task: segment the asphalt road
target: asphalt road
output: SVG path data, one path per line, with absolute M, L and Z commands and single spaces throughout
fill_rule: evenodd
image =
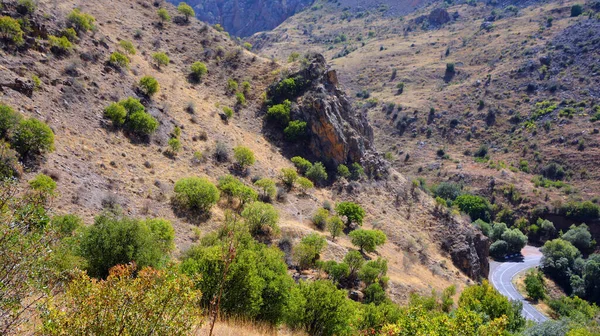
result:
M 518 273 L 530 268 L 538 266 L 542 256 L 538 249 L 528 246 L 523 249 L 522 257 L 510 259 L 504 262 L 492 262 L 489 277 L 491 284 L 502 294 L 512 300 L 522 301 L 523 305 L 523 316 L 530 320 L 538 322 L 545 322 L 548 318 L 532 306 L 518 291 L 513 285 L 512 280 Z

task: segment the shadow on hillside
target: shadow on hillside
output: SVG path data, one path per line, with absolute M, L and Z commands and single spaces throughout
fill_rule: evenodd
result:
M 170 203 L 172 211 L 178 218 L 183 219 L 192 224 L 197 225 L 204 223 L 211 218 L 211 214 L 209 210 L 209 212 L 200 212 L 197 210 L 190 210 L 183 206 L 179 204 L 173 199 Z

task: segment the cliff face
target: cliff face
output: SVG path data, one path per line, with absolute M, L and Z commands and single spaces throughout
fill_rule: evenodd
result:
M 273 29 L 289 17 L 302 10 L 313 3 L 313 0 L 188 0 L 187 3 L 194 8 L 197 18 L 211 24 L 220 24 L 232 35 L 241 37 L 245 37 L 260 31 Z M 179 0 L 167 0 L 176 5 L 181 1 Z

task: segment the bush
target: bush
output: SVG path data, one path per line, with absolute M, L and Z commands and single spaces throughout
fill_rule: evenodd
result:
M 196 289 L 192 280 L 173 269 L 159 271 L 149 268 L 145 268 L 138 272 L 135 264 L 116 266 L 110 270 L 110 274 L 106 280 L 96 281 L 90 278 L 83 272 L 74 272 L 74 279 L 66 285 L 66 290 L 64 294 L 56 297 L 55 301 L 45 306 L 41 318 L 42 322 L 41 331 L 44 335 L 115 335 L 119 334 L 130 335 L 148 335 L 152 334 L 169 335 L 182 335 L 190 333 L 202 323 L 200 317 L 202 313 L 199 304 L 202 293 Z M 152 318 L 139 318 L 142 316 L 152 316 Z
M 364 263 L 358 272 L 358 278 L 362 281 L 368 286 L 372 284 L 380 281 L 385 282 L 384 278 L 387 272 L 388 268 L 388 263 L 386 259 L 379 258 L 376 260 L 371 260 Z
M 296 156 L 291 158 L 292 163 L 294 163 L 294 164 L 300 173 L 301 174 L 305 174 L 311 167 L 312 169 L 312 163 L 309 161 L 299 156 Z
M 223 113 L 228 121 L 230 119 L 233 117 L 234 113 L 234 111 L 230 108 L 226 106 L 224 106 L 222 110 L 223 110 Z
M 168 141 L 169 151 L 171 155 L 175 155 L 181 150 L 182 146 L 181 141 L 180 142 L 179 138 L 170 138 Z
M 297 184 L 303 194 L 307 194 L 305 193 L 310 189 L 314 188 L 314 184 L 308 179 L 304 177 L 298 177 L 296 181 Z
M 343 233 L 344 223 L 338 216 L 331 216 L 327 221 L 327 228 L 331 236 L 333 241 L 335 241 L 335 238 L 339 236 Z
M 210 182 L 206 178 L 191 177 L 181 179 L 175 183 L 174 190 L 175 191 L 174 200 L 181 205 L 192 211 L 205 213 L 209 211 L 212 206 L 220 199 L 219 190 Z
M 77 33 L 73 28 L 69 27 L 64 29 L 63 29 L 60 34 L 61 36 L 66 38 L 71 42 L 75 42 L 77 39 Z
M 547 241 L 541 249 L 543 256 L 540 267 L 541 270 L 562 285 L 568 288 L 571 274 L 575 261 L 580 255 L 580 251 L 569 242 L 562 239 L 556 239 L 549 241 Z
M 48 36 L 49 40 L 49 43 L 52 51 L 56 54 L 66 54 L 72 50 L 73 49 L 73 45 L 72 44 L 67 37 L 58 37 L 50 35 Z
M 229 78 L 227 82 L 226 89 L 227 92 L 230 93 L 234 93 L 237 91 L 238 87 L 238 82 L 231 78 Z
M 564 168 L 560 165 L 556 163 L 553 162 L 543 167 L 541 172 L 543 176 L 549 179 L 554 180 L 561 180 L 564 178 L 565 174 Z
M 524 248 L 527 242 L 527 238 L 517 227 L 512 229 L 508 229 L 502 234 L 501 239 L 505 241 L 508 245 L 508 253 L 512 254 L 519 253 L 523 247 Z
M 364 175 L 365 175 L 363 167 L 358 163 L 357 164 L 356 162 L 351 165 L 351 179 L 354 180 L 358 180 Z
M 360 251 L 374 252 L 377 246 L 383 245 L 386 241 L 387 237 L 382 231 L 378 230 L 373 230 L 357 229 L 359 230 L 352 231 L 349 235 L 351 239 L 352 244 L 359 247 Z
M 177 9 L 180 14 L 184 15 L 186 22 L 189 22 L 189 18 L 195 16 L 195 13 L 192 7 L 187 4 L 183 2 L 182 2 L 178 5 Z
M 157 63 L 156 64 L 159 68 L 162 66 L 167 66 L 170 62 L 170 60 L 166 53 L 162 52 L 157 52 L 152 55 L 153 60 Z
M 241 214 L 241 215 L 245 220 L 245 222 L 249 229 L 250 233 L 254 236 L 260 235 L 268 237 L 272 237 L 280 232 L 278 224 L 279 216 L 278 212 L 272 205 L 260 202 L 253 202 L 245 206 L 245 207 Z
M 172 19 L 171 18 L 168 11 L 166 9 L 162 8 L 161 8 L 157 10 L 157 14 L 162 22 L 168 22 Z
M 337 173 L 339 177 L 342 177 L 347 179 L 351 176 L 350 171 L 346 165 L 342 164 L 339 164 L 337 168 Z
M 246 104 L 246 99 L 243 93 L 242 92 L 238 92 L 237 94 L 236 92 L 236 104 L 240 106 L 245 106 Z
M 237 164 L 241 169 L 245 169 L 255 163 L 255 158 L 254 154 L 249 148 L 241 146 L 239 146 L 234 148 L 234 160 L 235 158 Z
M 288 99 L 281 104 L 277 104 L 269 108 L 267 112 L 267 116 L 271 119 L 276 121 L 282 126 L 288 125 L 290 121 L 290 117 L 291 103 Z
M 534 300 L 540 300 L 544 299 L 546 295 L 546 291 L 543 276 L 539 271 L 529 271 L 524 279 L 525 287 L 528 297 Z
M 454 73 L 455 71 L 455 64 L 453 63 L 447 63 L 446 68 L 446 72 L 449 73 Z
M 596 241 L 593 241 L 591 233 L 590 233 L 587 225 L 583 224 L 578 226 L 572 225 L 567 232 L 562 235 L 561 239 L 568 241 L 580 251 L 586 254 L 593 246 Z
M 327 244 L 326 239 L 318 234 L 316 233 L 312 233 L 302 238 L 301 242 L 294 247 L 293 254 L 293 258 L 300 268 L 301 269 L 306 269 L 315 266 L 315 262 L 319 259 L 320 254 L 322 250 Z
M 136 54 L 136 50 L 132 42 L 127 40 L 121 40 L 119 43 L 119 44 L 125 51 L 126 52 L 131 55 L 135 55 Z
M 159 83 L 158 82 L 154 77 L 149 76 L 145 76 L 140 79 L 139 83 L 139 87 L 142 92 L 146 95 L 150 97 L 157 93 L 159 91 L 160 87 Z
M 66 236 L 70 235 L 77 230 L 83 227 L 83 220 L 76 215 L 70 214 L 62 215 L 52 217 L 51 222 L 52 227 L 62 236 Z
M 460 210 L 468 214 L 472 221 L 479 219 L 486 221 L 490 221 L 490 213 L 491 207 L 488 201 L 484 198 L 479 196 L 469 194 L 465 194 L 457 197 L 454 203 L 458 206 Z
M 9 137 L 11 131 L 14 130 L 17 126 L 23 119 L 21 115 L 13 110 L 12 108 L 6 105 L 0 104 L 0 139 Z
M 362 301 L 366 304 L 373 303 L 376 305 L 382 304 L 386 299 L 386 295 L 385 291 L 381 285 L 377 283 L 374 283 L 367 287 L 364 291 L 364 301 Z
M 272 200 L 276 197 L 277 191 L 275 181 L 269 178 L 263 178 L 258 180 L 253 184 L 262 189 L 263 195 L 263 200 L 268 200 L 268 201 Z
M 292 188 L 298 177 L 296 170 L 289 168 L 282 168 L 281 171 L 281 177 L 282 181 L 286 187 L 291 188 Z
M 291 141 L 295 141 L 301 139 L 305 136 L 307 123 L 303 121 L 299 121 L 295 120 L 297 121 L 291 121 L 288 125 L 284 130 L 284 134 L 287 140 Z
M 149 136 L 157 130 L 158 126 L 158 121 L 152 116 L 148 113 L 140 111 L 128 115 L 128 120 L 126 124 L 129 130 L 136 134 L 140 136 Z
M 96 218 L 93 226 L 86 229 L 81 241 L 81 254 L 87 261 L 87 271 L 91 276 L 105 278 L 109 273 L 109 269 L 116 265 L 125 264 L 135 261 L 138 266 L 143 267 L 147 266 L 158 267 L 164 266 L 169 259 L 169 254 L 173 249 L 174 231 L 169 221 L 159 219 L 142 221 L 111 213 L 105 213 Z
M 94 22 L 95 24 L 95 18 L 89 14 L 83 13 L 78 9 L 76 8 L 68 15 L 67 20 L 69 26 L 73 28 L 79 33 L 84 33 L 90 30 L 95 29 Z
M 480 219 L 479 219 L 475 221 L 474 220 L 473 225 L 479 228 L 485 236 L 490 237 L 492 233 L 492 225 L 488 224 L 490 223 L 485 222 Z
M 109 60 L 109 64 L 115 67 L 120 69 L 129 67 L 130 60 L 127 56 L 118 52 L 113 52 L 110 57 Z
M 200 62 L 196 62 L 191 65 L 191 75 L 194 80 L 199 81 L 206 75 L 208 71 L 206 66 L 204 63 Z
M 364 209 L 359 205 L 353 202 L 341 202 L 337 204 L 335 209 L 338 215 L 346 217 L 346 226 L 349 227 L 354 223 L 361 227 L 365 213 Z
M 462 194 L 462 190 L 463 188 L 462 184 L 451 182 L 443 182 L 432 188 L 433 195 L 437 197 L 440 197 L 445 200 L 453 201 Z
M 11 143 L 14 149 L 22 156 L 26 156 L 32 154 L 42 154 L 46 152 L 52 152 L 54 149 L 54 134 L 50 127 L 40 120 L 33 118 L 20 121 L 11 137 Z
M 0 181 L 11 178 L 17 178 L 21 176 L 22 170 L 17 156 L 17 152 L 11 149 L 9 145 L 5 142 L 0 140 Z
M 482 144 L 478 149 L 478 150 L 474 152 L 474 157 L 483 158 L 487 156 L 488 154 L 489 149 L 488 146 Z
M 324 166 L 321 162 L 316 162 L 307 170 L 305 174 L 307 178 L 308 178 L 317 184 L 320 184 L 327 180 L 328 176 L 328 175 Z
M 559 208 L 558 213 L 564 215 L 564 216 L 581 220 L 594 220 L 600 218 L 600 206 L 589 201 L 583 202 L 570 202 L 564 205 Z
M 580 16 L 583 12 L 583 6 L 579 4 L 576 4 L 571 7 L 571 17 L 575 17 Z
M 22 45 L 24 42 L 23 36 L 23 32 L 20 25 L 18 21 L 10 17 L 6 16 L 0 16 L 0 39 L 9 41 L 17 45 Z
M 228 199 L 228 203 L 232 203 L 234 198 L 239 200 L 239 207 L 242 207 L 248 202 L 256 201 L 259 195 L 251 188 L 247 186 L 241 181 L 231 175 L 226 175 L 219 178 L 218 184 L 218 188 Z
M 39 174 L 31 180 L 28 183 L 30 187 L 35 193 L 39 195 L 44 199 L 53 195 L 56 189 L 57 185 L 55 181 L 50 177 L 44 174 Z
M 328 210 L 323 208 L 319 208 L 315 213 L 312 218 L 313 223 L 318 229 L 323 230 L 325 227 L 327 223 L 330 214 Z
M 113 103 L 107 107 L 104 111 L 104 117 L 105 117 L 111 120 L 114 126 L 121 126 L 126 122 L 127 111 L 123 105 L 119 103 Z
M 508 254 L 508 250 L 509 248 L 508 243 L 502 240 L 497 240 L 493 243 L 492 243 L 489 249 L 490 256 L 494 258 L 499 259 L 504 257 Z
M 585 320 L 590 320 L 594 318 L 599 311 L 597 306 L 593 305 L 586 301 L 578 297 L 573 297 L 563 296 L 558 299 L 550 300 L 548 304 L 555 314 L 559 317 L 565 317 L 577 319 L 578 318 L 582 318 Z

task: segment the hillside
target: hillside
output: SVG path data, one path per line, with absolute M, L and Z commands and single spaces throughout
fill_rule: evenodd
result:
M 586 15 L 571 17 L 571 8 L 577 1 L 555 2 L 540 1 L 522 2 L 504 2 L 489 5 L 479 2 L 446 6 L 435 4 L 402 17 L 389 17 L 383 12 L 371 11 L 367 14 L 354 11 L 339 12 L 336 6 L 324 2 L 319 10 L 299 13 L 271 32 L 255 34 L 249 40 L 261 54 L 286 61 L 293 52 L 300 54 L 306 51 L 323 52 L 333 68 L 339 70 L 341 86 L 356 95 L 353 104 L 367 113 L 374 127 L 375 147 L 389 156 L 395 169 L 412 179 L 421 179 L 429 186 L 448 181 L 463 185 L 467 190 L 486 197 L 492 202 L 494 215 L 511 224 L 522 216 L 534 223 L 538 216 L 551 218 L 558 227 L 565 229 L 573 223 L 597 224 L 597 216 L 567 216 L 566 205 L 584 201 L 598 202 L 599 179 L 597 165 L 600 153 L 597 118 L 598 108 L 598 35 L 597 4 L 592 1 L 583 6 Z M 552 175 L 555 168 L 560 172 L 559 176 Z M 591 229 L 597 235 L 596 224 Z
M 231 160 L 222 163 L 214 157 L 216 148 L 225 149 L 230 157 L 232 147 L 242 145 L 252 149 L 257 161 L 242 181 L 249 186 L 259 177 L 278 179 L 280 168 L 293 167 L 289 159 L 291 155 L 280 142 L 264 135 L 261 115 L 265 113 L 261 96 L 272 83 L 283 78 L 284 66 L 249 52 L 206 24 L 193 20 L 188 24 L 160 23 L 153 2 L 139 1 L 114 2 L 107 0 L 91 2 L 73 1 L 42 1 L 30 22 L 38 40 L 29 39 L 24 47 L 17 50 L 7 47 L 0 52 L 0 100 L 27 117 L 35 117 L 48 123 L 55 135 L 55 150 L 37 165 L 28 164 L 21 179 L 23 184 L 42 171 L 58 183 L 57 194 L 52 203 L 54 214 L 78 214 L 88 226 L 104 208 L 120 205 L 128 216 L 140 218 L 162 217 L 169 220 L 175 228 L 176 259 L 202 235 L 220 227 L 224 220 L 227 203 L 224 199 L 205 220 L 178 215 L 170 202 L 175 182 L 185 177 L 200 176 L 216 183 L 218 178 L 235 171 Z M 307 195 L 296 189 L 274 204 L 280 215 L 281 234 L 273 244 L 283 241 L 295 243 L 310 232 L 327 233 L 316 230 L 310 218 L 322 204 L 350 200 L 360 203 L 366 210 L 365 228 L 379 228 L 388 235 L 388 241 L 375 255 L 389 259 L 389 293 L 396 302 L 406 302 L 411 291 L 430 293 L 432 289 L 440 291 L 453 283 L 459 289 L 487 274 L 487 240 L 463 219 L 439 210 L 432 198 L 423 193 L 401 175 L 392 171 L 389 178 L 381 180 L 362 178 L 359 182 L 330 181 L 327 186 L 311 190 Z M 131 136 L 115 127 L 103 117 L 104 109 L 112 103 L 131 96 L 141 98 L 146 110 L 160 122 L 157 130 L 148 140 Z M 75 7 L 96 17 L 97 29 L 81 36 L 73 50 L 57 56 L 43 39 L 64 28 L 64 19 Z M 119 41 L 131 41 L 137 51 L 128 68 L 118 69 L 107 62 L 113 52 L 123 49 Z M 340 260 L 352 246 L 347 236 L 328 243 L 322 258 Z M 228 78 L 251 83 L 245 106 L 240 106 L 227 88 Z M 139 92 L 137 82 L 145 75 L 156 77 L 161 90 L 150 99 Z M 208 73 L 199 83 L 189 82 L 190 64 L 201 60 L 207 65 Z M 182 149 L 174 156 L 168 150 L 168 141 L 176 125 L 181 131 Z M 35 91 L 19 90 L 9 83 L 20 82 L 31 86 L 33 75 L 41 80 Z M 159 67 L 152 55 L 159 51 L 165 52 L 171 61 Z M 223 116 L 223 106 L 235 107 L 234 116 L 226 122 Z M 173 6 L 162 3 L 173 18 L 179 16 Z

